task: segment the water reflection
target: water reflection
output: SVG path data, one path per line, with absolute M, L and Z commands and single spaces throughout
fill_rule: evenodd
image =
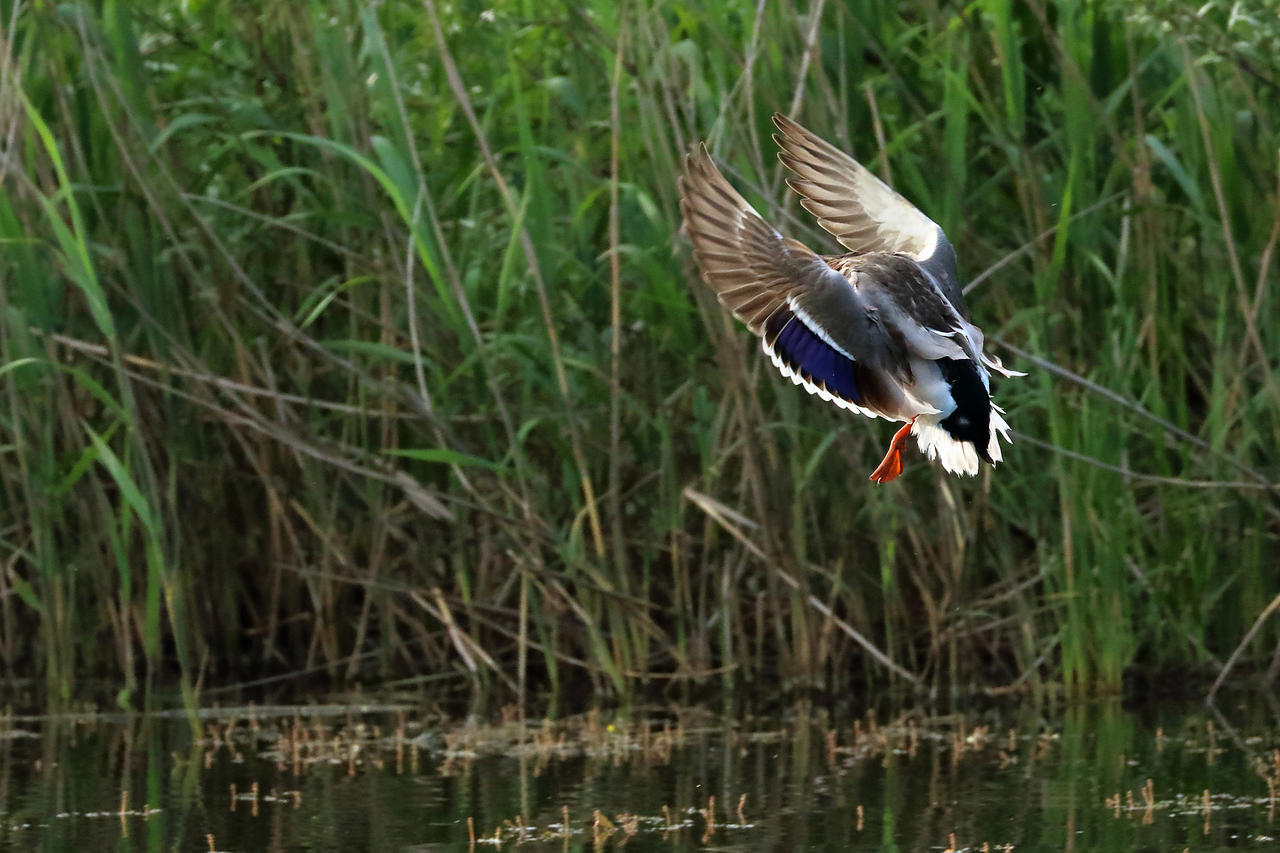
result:
M 181 719 L 85 717 L 52 720 L 10 718 L 0 745 L 0 845 L 19 850 L 113 847 L 119 850 L 493 849 L 515 845 L 528 850 L 946 850 L 1206 850 L 1273 845 L 1280 792 L 1280 729 L 1264 708 L 1235 708 L 1222 717 L 1201 708 L 1128 713 L 1116 705 L 1089 705 L 1052 715 L 1025 708 L 931 717 L 920 714 L 829 719 L 822 711 L 803 707 L 784 719 L 720 719 L 694 709 L 587 715 L 555 724 L 446 725 L 416 708 L 261 709 L 255 712 L 210 712 L 199 741 Z

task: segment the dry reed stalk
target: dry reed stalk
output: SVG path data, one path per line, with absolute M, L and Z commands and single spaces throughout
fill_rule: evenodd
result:
M 870 81 L 864 81 L 863 89 L 869 108 L 880 164 L 880 173 L 887 186 L 893 187 L 893 178 L 887 150 L 883 126 L 873 87 Z
M 520 244 L 536 288 L 556 379 L 563 407 L 572 450 L 577 467 L 596 554 L 600 558 L 605 554 L 604 537 L 593 486 L 582 445 L 579 426 L 577 422 L 546 286 L 533 242 L 526 227 L 522 223 L 519 230 Z M 486 135 L 473 108 L 465 85 L 447 44 L 433 0 L 422 0 L 429 16 L 448 82 L 471 127 L 491 177 L 502 198 L 512 222 L 520 221 L 519 208 L 506 181 L 497 165 Z
M 758 527 L 740 514 L 714 499 L 687 486 L 683 491 L 684 496 L 697 506 L 766 565 L 773 574 L 793 590 L 802 591 L 801 584 L 788 573 L 776 565 L 765 554 L 763 550 L 741 532 L 735 522 L 753 527 Z M 821 613 L 865 650 L 872 658 L 895 674 L 916 686 L 920 685 L 920 679 L 904 669 L 893 661 L 859 632 L 833 612 L 829 606 L 811 594 L 805 594 L 804 599 L 811 607 Z
M 808 75 L 808 70 L 815 54 L 820 51 L 818 38 L 825 0 L 817 0 L 817 2 L 807 10 L 808 26 L 804 36 L 804 47 L 796 76 L 793 94 L 787 116 L 792 117 L 799 113 L 803 100 L 806 79 Z
M 1208 700 L 1212 701 L 1224 681 L 1235 665 L 1243 651 L 1256 635 L 1268 617 L 1278 609 L 1280 609 L 1280 593 L 1258 614 L 1251 626 L 1224 665 L 1212 685 L 1208 693 Z

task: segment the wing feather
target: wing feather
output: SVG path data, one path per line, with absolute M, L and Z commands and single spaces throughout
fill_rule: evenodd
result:
M 907 254 L 921 262 L 929 260 L 945 237 L 940 227 L 856 160 L 785 116 L 776 113 L 773 119 L 780 132 L 773 137 L 780 148 L 779 159 L 795 175 L 786 182 L 802 197 L 802 205 L 818 219 L 819 224 L 849 250 L 855 252 L 893 252 Z
M 850 359 L 891 376 L 902 376 L 906 368 L 904 342 L 877 322 L 875 309 L 865 303 L 845 277 L 803 244 L 786 238 L 768 225 L 717 169 L 703 145 L 686 158 L 686 172 L 680 181 L 681 209 L 700 274 L 722 303 L 758 335 L 763 335 L 768 319 L 785 306 L 792 307 L 808 327 Z

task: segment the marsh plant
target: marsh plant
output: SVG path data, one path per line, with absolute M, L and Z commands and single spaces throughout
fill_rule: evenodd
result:
M 119 683 L 124 704 L 155 683 L 197 692 L 264 679 L 461 686 L 503 701 L 760 685 L 860 692 L 881 684 L 1113 691 L 1127 668 L 1215 671 L 1276 593 L 1277 299 L 1279 88 L 1275 16 L 1261 5 L 984 0 L 972 4 L 713 0 L 608 2 L 210 3 L 3 4 L 0 70 L 4 189 L 0 196 L 0 665 L 67 698 L 93 678 Z M 778 377 L 696 281 L 679 224 L 675 184 L 685 152 L 704 138 L 728 177 L 769 219 L 815 246 L 834 249 L 788 197 L 768 134 L 774 109 L 793 115 L 869 165 L 945 228 L 959 249 L 969 304 L 1004 362 L 1031 374 L 1000 394 L 1020 429 L 1000 471 L 952 481 L 922 461 L 889 488 L 864 481 L 886 437 L 885 425 L 827 409 Z M 1273 619 L 1245 647 L 1237 671 L 1266 670 L 1280 635 Z

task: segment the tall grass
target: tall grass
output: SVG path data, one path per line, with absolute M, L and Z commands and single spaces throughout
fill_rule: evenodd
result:
M 5 146 L 3 321 L 0 325 L 0 656 L 9 675 L 40 676 L 61 697 L 95 677 L 120 682 L 125 705 L 142 685 L 184 683 L 191 701 L 231 686 L 310 677 L 329 683 L 468 685 L 501 701 L 721 687 L 860 690 L 893 681 L 929 686 L 1117 690 L 1126 668 L 1214 670 L 1276 593 L 1277 305 L 1269 287 L 1279 229 L 1276 23 L 1243 7 L 993 0 L 969 4 L 675 2 L 446 4 L 293 3 L 250 10 L 233 3 L 5 5 L 0 89 Z M 971 481 L 947 478 L 918 458 L 890 489 L 865 482 L 888 436 L 883 426 L 827 409 L 781 380 L 696 281 L 680 233 L 675 188 L 683 154 L 701 138 L 766 215 L 816 247 L 830 245 L 787 194 L 767 136 L 772 110 L 785 109 L 872 164 L 947 228 L 973 284 L 968 299 L 997 351 L 1031 375 L 998 391 L 1019 434 L 1006 464 Z M 1239 660 L 1265 667 L 1280 631 L 1266 624 Z

